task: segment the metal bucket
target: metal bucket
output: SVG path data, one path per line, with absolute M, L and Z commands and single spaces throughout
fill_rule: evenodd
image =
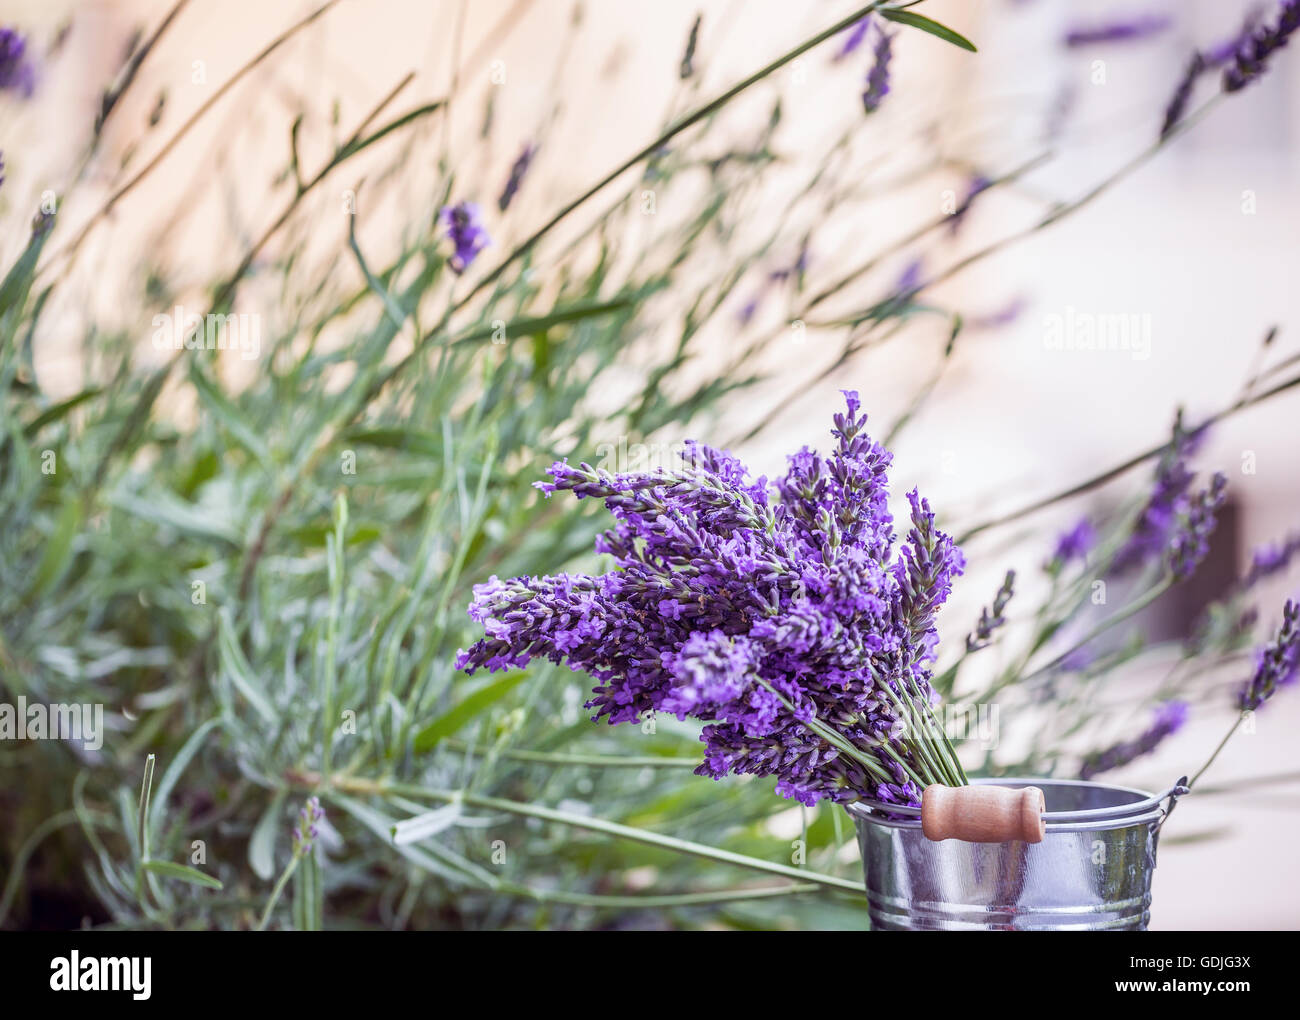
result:
M 872 928 L 891 930 L 1145 930 L 1150 918 L 1151 882 L 1160 827 L 1179 796 L 1187 791 L 1182 783 L 1161 794 L 1092 782 L 1048 779 L 972 780 L 1012 788 L 1037 787 L 1045 793 L 1045 836 L 1041 842 L 968 843 L 953 838 L 934 843 L 921 832 L 920 809 L 864 801 L 848 806 L 858 829 Z

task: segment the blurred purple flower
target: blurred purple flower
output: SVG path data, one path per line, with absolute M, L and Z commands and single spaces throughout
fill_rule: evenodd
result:
M 1069 31 L 1065 38 L 1065 46 L 1073 48 L 1108 42 L 1133 41 L 1148 38 L 1166 30 L 1172 23 L 1172 19 L 1163 15 L 1141 15 L 1131 18 L 1087 26 L 1080 26 Z
M 1157 466 L 1152 491 L 1136 523 L 1133 533 L 1117 554 L 1111 571 L 1118 575 L 1137 569 L 1151 562 L 1164 560 L 1177 523 L 1190 509 L 1188 490 L 1195 476 L 1188 466 L 1188 460 L 1195 454 L 1206 434 L 1205 426 L 1189 431 L 1184 430 L 1180 415 L 1175 423 L 1173 436 Z
M 1227 477 L 1221 472 L 1216 472 L 1209 486 L 1198 494 L 1176 526 L 1169 540 L 1167 557 L 1170 571 L 1175 580 L 1184 580 L 1192 575 L 1209 552 L 1209 538 L 1216 526 L 1218 512 L 1225 500 L 1227 483 Z
M 537 150 L 535 146 L 531 143 L 526 143 L 513 165 L 508 179 L 498 200 L 498 208 L 503 213 L 507 210 L 517 193 L 530 167 Z
M 1238 591 L 1246 591 L 1253 587 L 1263 579 L 1286 570 L 1297 553 L 1300 553 L 1300 532 L 1289 535 L 1280 543 L 1272 543 L 1258 547 L 1253 551 L 1251 565 L 1236 586 Z
M 12 90 L 20 93 L 25 97 L 29 97 L 33 94 L 35 86 L 35 68 L 27 55 L 27 39 L 20 31 L 9 27 L 0 27 L 0 90 Z
M 1186 721 L 1188 713 L 1188 704 L 1181 701 L 1169 701 L 1158 707 L 1153 724 L 1134 740 L 1123 742 L 1089 756 L 1085 759 L 1080 770 L 1080 779 L 1088 780 L 1099 774 L 1127 765 L 1138 758 L 1154 752 L 1162 742 L 1182 728 Z
M 834 55 L 833 60 L 838 62 L 843 60 L 858 50 L 865 38 L 871 23 L 871 16 L 867 14 L 844 33 L 845 37 L 841 46 Z
M 890 90 L 890 77 L 889 66 L 892 56 L 892 35 L 881 28 L 877 27 L 877 40 L 874 47 L 874 63 L 866 78 L 866 87 L 862 95 L 864 109 L 867 114 L 876 112 Z
M 1278 12 L 1278 23 L 1272 27 L 1266 26 L 1249 34 L 1236 51 L 1232 63 L 1225 69 L 1223 77 L 1223 90 L 1230 93 L 1240 90 L 1262 76 L 1273 53 L 1287 44 L 1289 37 L 1300 25 L 1300 0 L 1282 0 Z
M 463 201 L 455 205 L 445 207 L 440 211 L 443 221 L 447 227 L 447 235 L 454 245 L 454 251 L 449 261 L 450 266 L 455 273 L 460 274 L 466 270 L 480 251 L 492 242 L 482 222 L 480 207 L 475 203 Z
M 1087 518 L 1082 518 L 1072 529 L 1060 535 L 1054 552 L 1048 566 L 1059 568 L 1075 560 L 1085 561 L 1088 554 L 1096 544 L 1096 531 Z
M 1282 623 L 1273 641 L 1261 649 L 1254 675 L 1240 689 L 1237 700 L 1238 707 L 1244 711 L 1255 711 L 1276 692 L 1277 688 L 1294 683 L 1300 670 L 1300 604 L 1288 599 L 1284 607 Z

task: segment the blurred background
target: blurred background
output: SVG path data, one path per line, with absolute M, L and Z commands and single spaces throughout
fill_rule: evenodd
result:
M 871 42 L 837 60 L 843 37 L 826 42 L 736 101 L 692 159 L 760 158 L 764 175 L 743 185 L 744 211 L 723 246 L 757 247 L 781 225 L 780 239 L 740 273 L 700 336 L 693 370 L 701 377 L 737 371 L 736 360 L 764 377 L 720 402 L 708 441 L 730 445 L 759 473 L 775 474 L 798 445 L 825 446 L 829 410 L 842 388 L 858 389 L 881 437 L 924 391 L 925 409 L 894 439 L 896 496 L 918 484 L 956 532 L 1061 491 L 1163 441 L 1179 407 L 1194 421 L 1230 405 L 1259 366 L 1263 339 L 1277 326 L 1271 350 L 1291 351 L 1300 336 L 1300 55 L 1282 51 L 1264 80 L 1207 113 L 1154 153 L 1165 106 L 1193 51 L 1229 41 L 1258 3 L 1214 0 L 1070 3 L 1063 0 L 928 0 L 924 12 L 977 42 L 976 56 L 914 31 L 896 37 L 890 99 L 865 119 L 860 98 Z M 75 188 L 73 177 L 104 90 L 134 46 L 169 13 L 168 2 L 9 2 L 3 16 L 48 47 L 31 100 L 0 109 L 5 175 L 0 215 L 19 223 L 52 191 L 62 203 L 50 258 L 97 217 L 97 226 L 57 270 L 68 274 L 43 313 L 33 346 L 35 370 L 51 398 L 69 397 L 91 383 L 85 330 L 133 337 L 141 361 L 160 365 L 167 355 L 148 349 L 152 315 L 176 303 L 197 306 L 283 210 L 294 121 L 305 176 L 407 75 L 394 111 L 448 95 L 453 101 L 396 172 L 365 156 L 332 174 L 301 203 L 290 226 L 261 249 L 236 304 L 274 319 L 280 277 L 268 267 L 287 250 L 324 267 L 347 248 L 349 224 L 376 265 L 400 252 L 453 164 L 454 195 L 483 203 L 495 261 L 678 116 L 854 9 L 839 0 L 624 3 L 494 0 L 470 3 L 343 0 L 218 97 L 217 90 L 314 5 L 233 0 L 187 3 L 145 64 Z M 1161 842 L 1152 928 L 1295 928 L 1300 920 L 1300 892 L 1289 849 L 1300 835 L 1300 787 L 1291 735 L 1300 724 L 1300 698 L 1287 691 L 1222 753 L 1206 785 L 1268 779 L 1185 799 Z M 1300 455 L 1296 398 L 1282 396 L 1216 426 L 1196 463 L 1228 473 L 1231 495 L 1208 566 L 1191 586 L 1140 619 L 1152 640 L 1182 636 L 1199 610 L 1248 563 L 1251 549 L 1300 527 Z M 1028 603 L 1056 535 L 1082 514 L 1109 512 L 1146 480 L 1145 470 L 973 540 L 965 548 L 970 565 L 941 621 L 957 642 L 1012 566 Z M 1113 777 L 1156 790 L 1199 767 L 1233 719 L 1227 695 L 1151 755 Z M 924 299 L 944 314 L 920 314 L 857 348 L 842 322 L 901 288 L 934 280 Z M 1129 350 L 1059 350 L 1053 331 L 1075 317 L 1128 316 L 1142 341 Z M 653 215 L 627 218 L 622 260 L 663 241 L 657 223 L 684 217 L 704 189 L 655 190 Z M 557 229 L 530 268 L 540 290 L 557 285 L 548 255 L 580 243 L 606 204 L 598 197 Z M 1164 30 L 1090 45 L 1066 45 L 1073 28 L 1166 16 Z M 669 346 L 686 309 L 673 291 L 655 297 L 657 322 L 642 342 Z M 526 144 L 537 152 L 510 216 L 497 213 L 497 192 Z M 918 224 L 954 213 L 977 179 L 1010 176 L 925 241 L 910 241 Z M 613 426 L 592 432 L 588 446 L 675 441 L 674 431 L 630 435 Z M 1272 628 L 1295 579 L 1281 578 L 1262 591 L 1263 627 Z M 873 258 L 870 270 L 812 309 L 806 298 Z M 616 364 L 589 398 L 597 406 L 622 404 Z M 1115 174 L 1115 180 L 1059 221 L 1034 227 L 1060 203 L 1072 203 Z M 194 418 L 193 399 L 173 392 L 163 402 L 177 424 Z M 105 207 L 132 172 L 162 153 L 145 182 Z M 809 282 L 797 292 L 773 273 L 804 259 Z M 1034 720 L 1004 712 L 1001 738 L 1012 745 Z M 230 357 L 218 371 L 235 388 L 257 367 Z M 215 102 L 173 150 L 166 139 L 215 97 Z M 0 252 L 8 266 L 26 237 L 7 230 Z M 690 77 L 682 78 L 683 47 L 699 17 Z M 954 311 L 965 324 L 946 359 Z M 1135 670 L 1135 691 L 1164 663 Z M 822 173 L 832 193 L 806 191 Z M 779 104 L 780 133 L 764 135 Z M 1212 73 L 1196 99 L 1215 92 Z

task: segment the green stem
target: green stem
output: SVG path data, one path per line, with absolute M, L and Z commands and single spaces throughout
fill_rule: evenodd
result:
M 1193 787 L 1197 781 L 1210 767 L 1235 733 L 1246 717 L 1246 713 L 1242 712 L 1224 737 L 1202 767 L 1197 771 L 1188 784 L 1189 788 Z
M 645 755 L 639 756 L 596 755 L 550 752 L 515 749 L 504 749 L 498 752 L 499 757 L 511 760 L 557 765 L 626 768 L 655 768 L 659 767 L 692 769 L 699 766 L 701 759 L 695 758 Z M 467 743 L 454 738 L 445 738 L 440 744 L 445 748 L 463 753 L 473 753 Z
M 273 910 L 289 880 L 299 864 L 300 859 L 299 855 L 295 853 L 280 876 L 269 897 L 260 920 L 256 928 L 259 931 L 265 930 Z
M 330 783 L 335 789 L 376 796 L 397 795 L 448 802 L 459 800 L 469 805 L 552 822 L 634 841 L 674 852 L 734 865 L 824 887 L 861 893 L 861 883 L 821 873 L 768 861 L 626 825 L 599 818 L 574 814 L 538 805 L 527 804 L 484 795 L 336 775 Z M 313 787 L 321 781 L 319 776 L 295 776 L 295 781 Z

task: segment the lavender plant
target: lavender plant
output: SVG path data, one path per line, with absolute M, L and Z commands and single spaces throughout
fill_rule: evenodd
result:
M 1179 139 L 1237 87 L 1194 107 L 1190 93 L 1152 147 L 1011 235 L 981 241 L 983 196 L 1018 186 L 1047 155 L 1003 169 L 954 165 L 929 124 L 918 130 L 901 85 L 878 102 L 920 31 L 969 49 L 969 42 L 906 5 L 864 3 L 707 98 L 709 31 L 690 30 L 673 115 L 585 188 L 546 137 L 561 102 L 521 137 L 505 137 L 486 103 L 479 150 L 449 151 L 439 127 L 464 90 L 391 112 L 408 79 L 348 126 L 307 114 L 285 130 L 285 166 L 270 188 L 283 207 L 262 231 L 232 230 L 236 267 L 207 281 L 213 313 L 246 307 L 262 287 L 268 347 L 240 384 L 210 351 L 147 359 L 130 330 L 89 317 L 77 348 L 87 376 L 72 394 L 56 392 L 33 358 L 54 330 L 51 310 L 88 306 L 75 275 L 117 210 L 151 183 L 158 161 L 195 143 L 190 129 L 334 8 L 326 1 L 225 80 L 192 122 L 147 119 L 159 156 L 145 160 L 123 121 L 181 7 L 136 45 L 81 136 L 59 197 L 113 181 L 80 221 L 33 203 L 21 137 L 5 123 L 4 217 L 13 219 L 0 304 L 0 684 L 10 700 L 104 704 L 107 749 L 94 754 L 72 741 L 6 742 L 0 749 L 0 923 L 166 927 L 556 927 L 624 924 L 861 927 L 867 922 L 841 803 L 861 796 L 912 799 L 919 784 L 981 774 L 1076 773 L 1117 743 L 1147 746 L 1131 702 L 1108 704 L 1132 665 L 1178 657 L 1151 702 L 1238 705 L 1258 610 L 1254 575 L 1281 576 L 1290 544 L 1269 553 L 1207 613 L 1198 638 L 1176 648 L 1106 643 L 1200 560 L 1221 486 L 1196 482 L 1185 433 L 1065 492 L 961 529 L 963 548 L 1157 461 L 1157 477 L 1113 514 L 1095 506 L 1067 543 L 1020 536 L 1032 559 L 963 628 L 973 640 L 936 643 L 936 619 L 959 555 L 919 495 L 900 548 L 884 502 L 886 453 L 865 435 L 856 405 L 839 418 L 833 454 L 798 453 L 775 486 L 749 479 L 737 461 L 701 446 L 667 476 L 559 465 L 549 485 L 592 500 L 539 499 L 529 486 L 555 456 L 594 461 L 600 444 L 721 433 L 724 409 L 759 419 L 723 445 L 757 435 L 789 403 L 921 322 L 942 322 L 946 343 L 933 375 L 883 436 L 886 447 L 922 412 L 954 349 L 984 324 L 991 348 L 1020 303 L 993 314 L 943 306 L 933 290 L 990 254 L 1049 230 Z M 825 42 L 844 71 L 840 135 L 795 161 L 782 135 L 792 105 L 778 74 Z M 941 177 L 967 200 L 889 241 L 863 231 L 850 259 L 826 249 L 825 225 Z M 998 698 L 1010 713 L 1044 714 L 1028 749 L 984 754 L 927 724 L 932 691 L 958 708 Z M 831 367 L 758 403 L 751 394 L 794 321 L 819 334 Z M 62 73 L 49 48 L 16 29 L 3 34 L 5 114 L 27 101 L 28 82 Z M 454 670 L 455 651 L 479 636 L 460 613 L 475 578 L 507 577 L 478 596 L 496 674 L 468 679 Z M 1239 61 L 1207 48 L 1207 64 L 1257 79 L 1279 55 L 1287 19 L 1264 18 Z M 369 179 L 329 257 L 310 256 L 321 221 L 312 201 Z M 182 282 L 151 252 L 140 293 L 121 293 L 135 322 L 171 305 Z M 1127 599 L 1096 624 L 1086 592 L 1130 542 L 1144 554 L 1119 574 Z M 807 857 L 788 862 L 789 807 L 753 777 L 728 775 L 725 789 L 693 779 L 703 735 L 706 774 L 755 773 L 779 779 Z M 1209 425 L 1300 386 L 1286 358 Z M 375 230 L 370 199 L 410 183 L 400 240 Z M 568 666 L 589 662 L 602 673 L 592 708 L 620 726 L 591 726 Z M 1264 650 L 1258 692 L 1282 687 L 1291 652 Z M 758 186 L 777 164 L 803 173 L 776 204 Z M 878 158 L 917 135 L 925 159 L 903 170 Z M 728 107 L 743 96 L 762 116 L 726 122 Z M 638 652 L 647 635 L 669 646 L 669 662 Z M 602 575 L 589 550 L 598 540 L 617 568 Z M 557 187 L 572 198 L 537 215 L 541 197 Z M 329 149 L 314 170 L 304 165 L 309 139 Z M 1046 597 L 1025 583 L 1046 560 Z M 639 203 L 652 188 L 662 213 L 649 220 Z M 971 250 L 948 251 L 957 225 Z M 106 138 L 125 162 L 107 170 Z M 617 517 L 607 535 L 597 499 Z

